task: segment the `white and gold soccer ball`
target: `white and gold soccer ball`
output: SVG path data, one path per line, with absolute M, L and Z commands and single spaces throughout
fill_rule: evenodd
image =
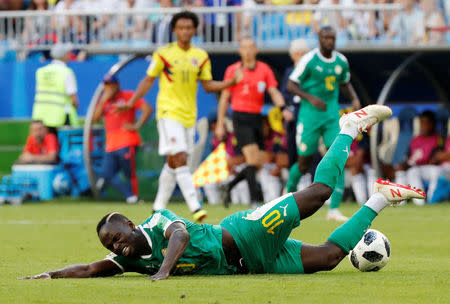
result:
M 349 259 L 352 265 L 359 270 L 364 272 L 373 271 L 377 271 L 384 267 L 388 262 L 390 258 L 391 250 L 389 241 L 385 235 L 379 231 L 374 229 L 368 229 L 362 238 L 357 244 L 354 249 L 349 252 Z

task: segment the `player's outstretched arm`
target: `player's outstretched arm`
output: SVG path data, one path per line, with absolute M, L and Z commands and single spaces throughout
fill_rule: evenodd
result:
M 116 111 L 125 111 L 131 109 L 137 101 L 143 97 L 151 88 L 156 78 L 157 77 L 148 76 L 147 74 L 140 82 L 135 92 L 129 101 L 125 104 L 116 107 Z
M 165 237 L 169 240 L 167 248 L 165 252 L 165 256 L 162 264 L 159 270 L 155 275 L 151 276 L 151 279 L 156 280 L 162 280 L 168 278 L 172 269 L 175 265 L 178 260 L 184 253 L 188 246 L 190 239 L 190 235 L 186 228 L 184 224 L 179 222 L 173 222 L 167 229 L 165 233 Z
M 222 81 L 208 80 L 201 80 L 203 88 L 207 93 L 220 91 L 233 86 L 239 83 L 243 78 L 243 68 L 239 67 L 234 73 L 232 78 L 227 80 Z
M 72 265 L 59 270 L 46 272 L 36 275 L 23 277 L 17 279 L 46 279 L 69 278 L 81 278 L 102 277 L 113 276 L 122 273 L 121 269 L 113 262 L 105 259 L 90 264 L 76 265 Z

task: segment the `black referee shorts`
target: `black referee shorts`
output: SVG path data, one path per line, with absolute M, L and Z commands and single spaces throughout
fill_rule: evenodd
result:
M 235 136 L 237 140 L 238 145 L 241 150 L 245 146 L 251 144 L 257 144 L 260 150 L 265 150 L 264 140 L 263 135 L 263 119 L 261 114 L 241 112 L 234 111 L 232 115 L 233 127 Z

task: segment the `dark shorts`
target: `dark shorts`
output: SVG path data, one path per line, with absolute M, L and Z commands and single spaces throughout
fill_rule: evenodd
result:
M 252 113 L 238 112 L 234 111 L 232 115 L 233 127 L 235 136 L 237 140 L 238 145 L 241 150 L 245 146 L 251 144 L 257 144 L 261 150 L 265 149 L 264 143 L 263 132 L 263 124 L 262 119 L 263 119 L 261 114 Z

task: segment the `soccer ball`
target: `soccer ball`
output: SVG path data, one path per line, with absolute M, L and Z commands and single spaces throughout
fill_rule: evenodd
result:
M 374 229 L 368 229 L 362 238 L 357 244 L 354 249 L 350 251 L 349 255 L 349 259 L 352 265 L 359 270 L 364 272 L 371 271 L 377 271 L 384 267 L 388 262 L 390 258 L 391 249 L 390 248 L 390 244 L 386 236 L 382 233 Z

